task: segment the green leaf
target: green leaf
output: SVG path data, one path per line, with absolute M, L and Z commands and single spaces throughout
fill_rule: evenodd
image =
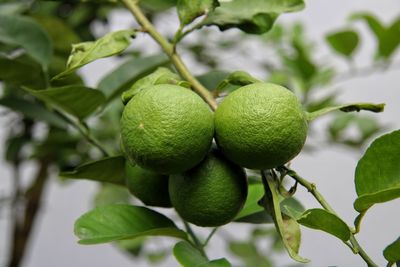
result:
M 102 79 L 99 83 L 98 87 L 106 96 L 108 102 L 121 94 L 121 93 L 129 88 L 133 82 L 149 74 L 154 71 L 158 67 L 167 64 L 169 61 L 168 57 L 163 54 L 140 58 L 133 58 L 122 64 L 104 77 Z
M 44 86 L 43 74 L 41 66 L 26 56 L 23 56 L 16 58 L 11 59 L 0 55 L 0 70 L 1 68 L 0 77 L 0 81 L 4 81 L 11 84 L 22 85 L 35 86 Z
M 64 178 L 75 179 L 85 179 L 122 185 L 125 185 L 125 158 L 122 156 L 117 156 L 113 157 L 109 157 L 99 160 L 83 164 L 79 166 L 72 172 L 68 172 L 60 173 L 60 177 Z
M 27 17 L 15 15 L 10 16 L 8 15 L 0 15 L 0 43 L 3 43 L 12 45 L 16 45 L 23 48 L 26 53 L 45 68 L 48 66 L 52 55 L 52 44 L 50 38 L 37 22 Z
M 138 80 L 127 90 L 122 94 L 121 98 L 123 103 L 127 104 L 132 97 L 144 89 L 150 86 L 158 84 L 175 84 L 186 83 L 181 80 L 180 76 L 173 72 L 167 68 L 163 67 L 159 67 L 156 71 Z
M 44 107 L 40 103 L 35 103 L 19 98 L 8 96 L 10 97 L 5 97 L 0 99 L 0 105 L 4 106 L 13 110 L 21 113 L 25 116 L 32 119 L 45 122 L 57 127 L 62 128 L 66 128 L 66 122 L 59 116 L 51 112 Z
M 262 212 L 264 212 L 264 208 L 258 204 L 258 201 L 263 197 L 264 193 L 264 189 L 262 184 L 258 183 L 256 184 L 249 184 L 248 189 L 248 193 L 246 201 L 243 208 L 242 209 L 236 217 L 235 220 L 238 220 L 245 217 L 255 213 Z
M 280 205 L 282 213 L 296 220 L 301 217 L 301 216 L 305 210 L 304 206 L 296 199 L 294 197 L 290 197 L 288 198 L 284 198 L 280 203 Z
M 298 255 L 299 250 L 301 241 L 301 235 L 300 228 L 297 222 L 292 218 L 286 215 L 282 215 L 279 200 L 279 194 L 275 182 L 270 175 L 263 175 L 263 182 L 265 193 L 265 198 L 263 202 L 264 208 L 271 213 L 274 219 L 275 226 L 283 242 L 285 248 L 292 259 L 299 262 L 306 263 L 310 261 Z
M 389 245 L 384 249 L 383 254 L 386 260 L 390 263 L 394 263 L 400 261 L 400 236 L 399 238 Z
M 385 104 L 361 103 L 351 103 L 353 104 L 348 104 L 337 106 L 332 107 L 328 107 L 312 112 L 306 112 L 307 120 L 311 121 L 319 117 L 327 114 L 331 112 L 341 110 L 339 111 L 348 112 L 354 112 L 354 111 L 358 112 L 362 110 L 364 110 L 374 112 L 383 112 Z
M 335 236 L 343 241 L 349 240 L 350 236 L 350 230 L 346 224 L 339 218 L 337 216 L 322 209 L 310 209 L 305 211 L 297 221 L 304 226 L 314 229 L 320 230 L 326 232 Z
M 331 47 L 338 53 L 346 57 L 351 57 L 357 47 L 359 43 L 359 38 L 358 33 L 352 30 L 343 30 L 338 32 L 332 33 L 326 36 L 326 38 Z
M 182 26 L 184 26 L 191 23 L 192 21 L 198 17 L 208 13 L 216 8 L 219 4 L 217 0 L 178 0 L 177 7 L 179 18 Z
M 99 106 L 104 103 L 105 99 L 104 95 L 100 91 L 78 85 L 70 85 L 72 86 L 57 87 L 41 90 L 36 90 L 24 87 L 24 90 L 28 92 L 47 104 L 51 105 L 55 109 L 65 112 L 80 119 L 80 120 L 85 118 L 91 114 L 96 111 Z
M 130 39 L 135 36 L 135 30 L 123 30 L 119 31 L 113 32 L 107 34 L 101 38 L 95 41 L 84 42 L 82 43 L 72 45 L 72 50 L 67 63 L 66 70 L 59 74 L 52 78 L 54 79 L 59 79 L 73 72 L 77 69 L 85 65 L 98 59 L 112 56 L 118 54 L 126 49 L 130 44 Z
M 250 1 L 246 0 L 233 0 L 231 1 L 220 1 L 220 6 L 210 13 L 209 14 L 204 22 L 204 25 L 216 25 L 222 30 L 224 30 L 236 27 L 248 33 L 262 34 L 270 30 L 278 15 L 282 13 L 298 11 L 304 8 L 304 4 L 303 0 L 254 0 Z
M 120 204 L 115 204 L 107 206 L 99 207 L 83 215 L 75 222 L 74 229 L 75 236 L 80 237 L 79 244 L 97 244 L 126 239 L 131 239 L 146 236 L 168 236 L 182 239 L 186 239 L 186 233 L 176 227 L 174 223 L 170 219 L 163 215 L 150 209 L 143 207 Z
M 377 58 L 381 58 L 388 59 L 392 56 L 398 47 L 400 43 L 400 18 L 396 18 L 396 19 L 391 25 L 386 27 L 374 16 L 368 13 L 357 13 L 352 15 L 351 19 L 356 20 L 364 20 L 368 25 L 371 31 L 373 32 L 378 43 L 378 48 L 376 54 Z
M 197 249 L 187 242 L 181 241 L 174 246 L 173 251 L 174 256 L 183 267 L 229 267 L 232 265 L 225 259 L 219 259 L 210 261 L 201 254 Z
M 383 135 L 372 142 L 372 143 L 358 163 L 355 174 L 355 184 L 358 197 L 353 205 L 357 211 L 362 212 L 366 210 L 376 203 L 380 203 L 392 200 L 396 198 L 400 197 L 400 152 L 400 129 L 391 133 Z

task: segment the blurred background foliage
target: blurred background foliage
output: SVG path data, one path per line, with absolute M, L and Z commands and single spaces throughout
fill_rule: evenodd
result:
M 123 107 L 119 97 L 132 83 L 155 70 L 158 66 L 170 66 L 168 58 L 160 54 L 146 56 L 146 47 L 125 50 L 120 56 L 120 65 L 100 79 L 96 89 L 101 95 L 89 95 L 91 99 L 98 98 L 99 102 L 86 114 L 79 114 L 74 117 L 59 110 L 65 102 L 56 102 L 49 96 L 45 99 L 33 96 L 29 90 L 70 86 L 84 86 L 86 80 L 79 72 L 58 80 L 50 79 L 64 70 L 73 44 L 97 39 L 96 28 L 108 29 L 110 12 L 123 9 L 119 3 L 110 1 L 17 1 L 0 0 L 0 79 L 2 115 L 7 122 L 4 159 L 13 167 L 13 177 L 4 177 L 12 180 L 13 190 L 1 196 L 0 211 L 7 210 L 13 227 L 9 240 L 9 267 L 18 267 L 27 249 L 27 245 L 40 205 L 46 182 L 53 174 L 70 172 L 83 163 L 101 158 L 106 155 L 120 155 L 119 121 Z M 276 23 L 270 32 L 258 35 L 237 31 L 232 34 L 220 34 L 215 27 L 200 29 L 201 38 L 180 42 L 178 50 L 197 63 L 200 69 L 205 70 L 198 78 L 216 97 L 221 98 L 237 87 L 229 86 L 222 91 L 215 91 L 218 85 L 233 70 L 224 65 L 223 55 L 230 54 L 250 65 L 258 66 L 264 74 L 260 79 L 284 85 L 294 91 L 301 100 L 306 111 L 314 111 L 337 103 L 340 92 L 326 89 L 334 87 L 337 82 L 378 71 L 385 71 L 396 65 L 391 61 L 400 43 L 400 17 L 387 26 L 372 14 L 360 12 L 352 15 L 342 29 L 334 29 L 324 38 L 331 51 L 330 58 L 341 58 L 348 66 L 348 72 L 341 74 L 329 60 L 314 57 L 317 46 L 308 38 L 306 30 L 301 23 L 285 26 Z M 271 253 L 283 253 L 283 248 L 274 229 L 268 226 L 255 224 L 248 227 L 247 240 L 237 240 L 224 231 L 218 233 L 226 242 L 226 250 L 240 262 L 240 266 L 276 266 Z M 366 115 L 339 114 L 330 116 L 324 136 L 320 141 L 321 145 L 328 146 L 334 143 L 358 150 L 385 128 L 374 117 Z M 146 250 L 147 239 L 117 242 L 116 247 L 133 257 L 146 257 L 150 263 L 156 264 L 169 255 L 168 248 L 161 247 L 155 252 Z M 376 50 L 368 67 L 358 68 L 354 56 L 359 50 L 363 41 L 353 23 L 363 22 L 376 40 Z M 99 206 L 111 203 L 136 202 L 123 186 L 104 184 L 94 198 L 94 205 Z M 173 0 L 142 0 L 141 5 L 150 19 L 157 25 L 160 17 L 176 15 L 171 10 L 177 3 Z M 23 186 L 20 179 L 21 169 L 27 161 L 37 165 L 27 186 Z M 47 47 L 52 52 L 48 56 L 42 47 Z M 258 222 L 260 217 L 248 219 L 254 223 Z M 103 146 L 104 152 L 98 146 L 98 142 Z M 86 104 L 76 102 L 83 108 Z M 309 146 L 309 151 L 316 148 Z

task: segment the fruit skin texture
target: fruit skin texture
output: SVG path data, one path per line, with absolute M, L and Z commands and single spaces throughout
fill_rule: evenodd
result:
M 129 191 L 146 205 L 150 206 L 165 207 L 172 207 L 169 196 L 168 189 L 168 181 L 169 177 L 165 175 L 158 174 L 144 169 L 136 165 L 134 166 L 127 162 L 125 163 L 126 183 L 127 187 Z
M 285 164 L 296 156 L 301 150 L 304 145 L 306 138 L 308 129 L 308 125 L 305 114 L 300 103 L 296 97 L 292 92 L 281 86 L 269 83 L 254 83 L 240 88 L 233 92 L 224 99 L 217 109 L 215 115 L 215 120 L 216 140 L 219 147 L 227 158 L 241 166 L 252 169 L 270 169 Z
M 210 148 L 214 133 L 214 125 L 213 114 L 207 105 L 198 95 L 186 88 L 174 85 L 163 85 L 149 87 L 140 92 L 133 97 L 124 108 L 121 121 L 121 135 L 127 158 L 141 167 L 158 173 L 171 174 L 183 172 L 193 167 L 203 159 Z
M 171 202 L 178 213 L 183 219 L 198 226 L 213 227 L 223 225 L 232 221 L 239 212 L 243 206 L 247 196 L 247 178 L 244 169 L 229 161 L 218 151 L 213 150 L 201 163 L 194 168 L 184 173 L 170 176 L 169 185 L 169 190 Z

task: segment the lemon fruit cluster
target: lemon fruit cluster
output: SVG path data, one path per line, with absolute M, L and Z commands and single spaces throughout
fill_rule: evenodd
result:
M 243 168 L 258 169 L 269 169 L 285 164 L 297 155 L 305 143 L 308 127 L 306 116 L 299 102 L 293 93 L 279 85 L 264 83 L 255 83 L 237 89 L 225 98 L 213 114 L 203 100 L 193 92 L 180 86 L 164 84 L 151 86 L 137 93 L 128 102 L 123 112 L 121 123 L 121 134 L 124 151 L 130 162 L 127 166 L 127 185 L 131 192 L 147 205 L 166 207 L 173 206 L 180 216 L 187 221 L 200 226 L 220 226 L 233 220 L 243 206 L 247 195 L 247 178 Z M 210 149 L 214 136 L 218 147 Z
M 298 99 L 291 91 L 279 85 L 268 83 L 256 83 L 244 86 L 234 91 L 224 99 L 215 112 L 215 119 L 216 141 L 219 147 L 227 158 L 239 165 L 251 169 L 270 169 L 285 164 L 296 156 L 301 150 L 304 145 L 307 136 L 308 126 L 306 116 Z
M 149 87 L 135 95 L 126 105 L 123 112 L 121 122 L 121 135 L 124 148 L 127 157 L 131 162 L 145 169 L 164 174 L 180 173 L 197 165 L 206 155 L 211 145 L 214 133 L 214 124 L 212 112 L 203 100 L 196 94 L 186 88 L 174 85 L 164 84 Z

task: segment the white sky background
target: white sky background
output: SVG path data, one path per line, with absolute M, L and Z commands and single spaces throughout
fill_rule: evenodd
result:
M 46 189 L 45 200 L 33 236 L 29 252 L 24 262 L 24 267 L 46 267 L 95 266 L 99 267 L 120 266 L 149 266 L 145 261 L 134 262 L 128 257 L 109 245 L 83 246 L 77 244 L 77 240 L 72 231 L 74 220 L 91 208 L 91 201 L 97 187 L 94 182 L 80 181 L 62 185 L 53 178 Z M 357 161 L 363 152 L 356 153 L 339 146 L 332 146 L 311 154 L 305 152 L 294 160 L 292 167 L 303 176 L 317 184 L 320 191 L 350 226 L 357 213 L 353 210 L 352 204 L 356 196 L 354 189 L 354 171 Z M 279 21 L 285 23 L 301 21 L 305 24 L 308 36 L 319 44 L 316 53 L 323 58 L 328 54 L 328 49 L 323 42 L 323 37 L 327 32 L 344 27 L 350 14 L 355 11 L 370 11 L 386 23 L 390 22 L 396 15 L 400 15 L 400 2 L 395 0 L 383 0 L 379 1 L 369 0 L 309 0 L 304 11 L 280 17 Z M 379 73 L 338 84 L 331 89 L 341 88 L 340 99 L 344 102 L 383 102 L 387 104 L 385 112 L 376 116 L 391 130 L 400 129 L 400 87 L 400 70 L 393 70 L 385 73 Z M 392 202 L 375 206 L 366 214 L 358 239 L 372 258 L 382 267 L 385 263 L 381 251 L 386 245 L 395 240 L 400 233 L 400 215 L 399 211 L 400 199 Z M 352 254 L 339 240 L 324 233 L 303 228 L 303 241 L 300 254 L 312 260 L 307 266 L 317 267 L 326 266 L 365 266 L 359 257 Z M 357 28 L 363 33 L 361 50 L 356 59 L 360 66 L 368 66 L 376 44 L 363 23 L 356 23 Z M 101 76 L 113 68 L 116 64 L 114 60 L 101 60 L 84 67 L 83 72 L 89 85 L 94 86 Z M 227 55 L 225 65 L 233 70 L 246 69 L 256 76 L 262 77 L 265 75 L 253 66 L 245 66 L 233 55 Z M 1 212 L 0 223 L 0 265 L 4 263 L 6 255 L 5 229 L 8 225 L 5 212 Z M 112 19 L 112 30 L 129 27 L 133 21 L 128 13 L 114 13 Z M 223 241 L 217 235 L 208 249 L 211 258 L 225 257 Z M 3 196 L 10 184 L 9 180 L 10 174 L 10 167 L 1 162 L 0 192 Z M 225 228 L 234 236 L 242 237 L 246 235 L 247 226 L 234 224 Z M 307 207 L 317 207 L 317 203 L 301 188 L 297 196 Z M 164 20 L 160 26 L 162 32 L 172 32 L 175 28 L 178 21 Z M 280 267 L 293 262 L 284 254 L 278 258 Z M 161 238 L 156 238 L 153 243 L 168 245 L 172 243 Z M 142 36 L 133 41 L 138 45 L 149 44 Z M 173 258 L 159 266 L 178 266 Z M 325 120 L 321 119 L 317 124 L 318 129 L 323 129 Z M 346 67 L 341 60 L 334 62 L 345 71 Z M 149 46 L 149 53 L 157 51 L 157 45 Z M 198 73 L 202 72 L 195 67 L 195 62 L 187 62 Z M 4 119 L 0 118 L 1 129 L 7 128 Z M 25 174 L 32 171 L 31 165 L 26 167 Z M 4 140 L 4 131 L 0 131 L 0 140 Z M 209 230 L 195 229 L 205 234 Z M 5 150 L 2 143 L 0 154 Z

